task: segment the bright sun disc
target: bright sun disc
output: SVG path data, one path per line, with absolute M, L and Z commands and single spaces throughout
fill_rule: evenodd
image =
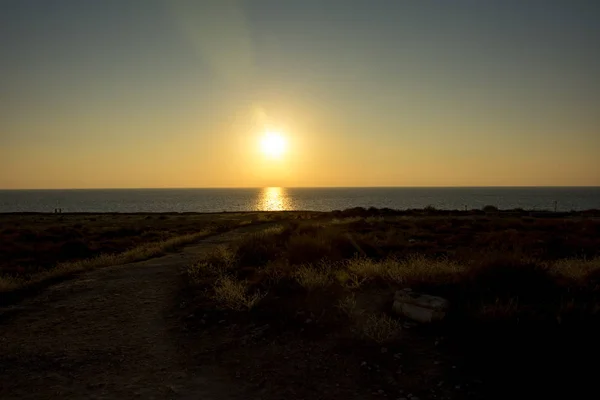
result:
M 286 147 L 286 142 L 283 136 L 276 132 L 267 132 L 261 141 L 261 149 L 264 154 L 270 157 L 278 157 L 282 156 L 285 151 Z

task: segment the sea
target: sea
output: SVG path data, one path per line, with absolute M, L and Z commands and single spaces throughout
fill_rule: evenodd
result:
M 432 206 L 438 209 L 460 210 L 469 209 L 479 209 L 487 205 L 493 205 L 501 209 L 554 210 L 562 211 L 600 209 L 600 187 L 388 187 L 366 188 L 291 188 L 269 187 L 270 188 L 192 189 L 88 189 L 66 190 L 0 190 L 0 213 L 17 212 L 52 212 L 60 208 L 64 212 L 109 212 L 132 213 L 163 212 L 216 212 L 309 210 L 318 211 L 341 210 L 354 207 L 370 207 L 398 209 L 416 209 Z

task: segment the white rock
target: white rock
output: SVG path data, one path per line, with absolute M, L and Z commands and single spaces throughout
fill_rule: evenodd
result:
M 395 293 L 393 306 L 393 310 L 398 314 L 422 323 L 430 322 L 440 320 L 444 318 L 449 305 L 448 301 L 441 297 L 417 293 L 405 290 L 400 290 Z

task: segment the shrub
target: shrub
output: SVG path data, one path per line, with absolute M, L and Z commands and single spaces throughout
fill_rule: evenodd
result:
M 320 261 L 330 256 L 332 251 L 331 243 L 329 243 L 323 235 L 312 236 L 307 234 L 303 234 L 301 235 L 294 235 L 290 237 L 286 247 L 287 258 L 291 264 L 308 264 Z
M 397 338 L 402 328 L 399 321 L 385 314 L 369 314 L 367 317 L 357 322 L 359 333 L 365 338 L 380 344 Z
M 354 294 L 353 294 L 346 297 L 339 301 L 337 307 L 345 314 L 350 318 L 355 319 L 361 312 L 357 308 L 357 303 L 356 298 Z
M 308 290 L 314 290 L 314 289 L 327 287 L 331 282 L 331 277 L 328 271 L 323 269 L 319 269 L 309 265 L 306 266 L 302 266 L 294 271 L 293 276 L 299 284 L 303 287 Z
M 276 259 L 280 252 L 279 247 L 280 238 L 278 237 L 281 231 L 273 230 L 267 230 L 251 234 L 244 237 L 239 241 L 235 250 L 235 255 L 239 262 L 243 266 L 262 266 L 266 264 L 270 261 Z
M 356 257 L 346 262 L 346 267 L 349 272 L 359 278 L 363 280 L 369 280 L 377 278 L 383 276 L 385 272 L 385 267 L 383 263 L 372 260 L 367 258 L 360 257 Z
M 266 295 L 258 291 L 251 295 L 248 292 L 248 288 L 245 282 L 237 281 L 228 276 L 224 276 L 216 281 L 213 288 L 214 292 L 213 298 L 224 307 L 227 308 L 238 311 L 251 309 L 256 306 L 261 299 Z

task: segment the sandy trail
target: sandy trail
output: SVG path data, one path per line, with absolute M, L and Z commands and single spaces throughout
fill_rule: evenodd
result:
M 0 399 L 102 398 L 187 399 L 220 399 L 247 398 L 233 382 L 210 366 L 196 366 L 181 344 L 180 324 L 175 315 L 181 283 L 181 271 L 212 247 L 229 242 L 248 232 L 264 228 L 257 226 L 248 226 L 207 238 L 176 253 L 140 262 L 88 271 L 76 278 L 51 287 L 39 295 L 16 306 L 0 308 Z

